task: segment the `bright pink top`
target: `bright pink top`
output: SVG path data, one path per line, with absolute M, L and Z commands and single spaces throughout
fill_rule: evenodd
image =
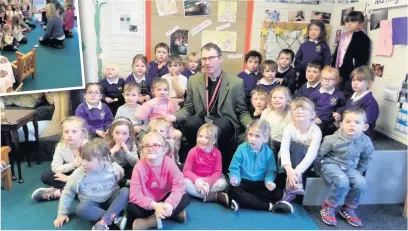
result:
M 197 178 L 202 178 L 203 180 L 211 185 L 217 180 L 221 178 L 222 174 L 222 159 L 220 151 L 214 147 L 212 152 L 208 153 L 196 146 L 189 151 L 187 158 L 184 165 L 183 173 L 185 177 L 189 179 L 194 183 Z
M 65 30 L 72 30 L 72 29 L 74 26 L 74 10 L 72 9 L 70 9 L 66 11 L 66 14 L 64 19 L 63 26 Z
M 165 156 L 161 165 L 157 166 L 149 166 L 145 159 L 139 160 L 135 166 L 132 175 L 130 183 L 130 192 L 129 201 L 147 210 L 151 210 L 151 205 L 153 201 L 158 202 L 164 198 L 169 192 L 170 194 L 164 202 L 169 203 L 175 208 L 176 208 L 185 192 L 185 186 L 183 174 L 182 174 L 173 160 L 166 156 Z
M 141 120 L 149 120 L 159 118 L 165 119 L 166 116 L 170 115 L 174 115 L 179 108 L 178 104 L 171 98 L 169 96 L 166 102 L 165 100 L 164 103 L 161 99 L 155 98 L 154 98 L 146 102 L 140 107 L 139 108 L 136 113 L 137 118 Z

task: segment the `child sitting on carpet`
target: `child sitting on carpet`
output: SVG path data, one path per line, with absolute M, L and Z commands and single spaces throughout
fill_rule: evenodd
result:
M 115 116 L 118 108 L 124 104 L 123 89 L 125 84 L 125 80 L 119 76 L 119 67 L 115 64 L 110 64 L 106 66 L 105 74 L 105 78 L 100 81 L 100 85 L 102 86 L 102 91 L 103 95 L 101 100 L 106 103 L 114 116 Z
M 277 71 L 278 66 L 276 62 L 272 60 L 265 60 L 260 66 L 260 71 L 262 75 L 262 77 L 256 84 L 257 87 L 263 88 L 266 92 L 270 93 L 275 87 L 280 86 L 280 82 L 279 80 L 275 78 Z
M 228 198 L 227 194 L 223 192 L 227 186 L 226 180 L 222 173 L 222 158 L 221 153 L 218 148 L 215 147 L 219 132 L 218 127 L 210 123 L 206 123 L 199 128 L 197 135 L 197 145 L 189 151 L 183 170 L 184 180 L 186 184 L 186 190 L 190 195 L 198 198 L 202 198 L 204 202 L 216 201 L 226 206 L 229 204 Z
M 184 70 L 181 74 L 187 78 L 187 79 L 191 77 L 190 76 L 194 75 L 200 72 L 201 66 L 201 58 L 198 52 L 191 52 L 188 57 L 187 60 L 187 65 Z
M 97 221 L 91 230 L 108 230 L 108 226 L 113 223 L 117 224 L 123 230 L 126 223 L 126 218 L 119 216 L 125 207 L 129 197 L 129 188 L 125 187 L 119 189 L 117 182 L 123 177 L 124 173 L 123 169 L 115 162 L 111 163 L 109 160 L 109 146 L 103 138 L 87 142 L 81 149 L 80 154 L 83 164 L 73 172 L 68 179 L 66 186 L 63 191 L 59 202 L 58 211 L 58 215 L 54 222 L 56 228 L 62 227 L 63 223 L 69 221 L 69 209 L 77 194 L 79 202 L 76 208 L 76 213 L 79 218 L 93 222 Z
M 149 100 L 150 99 L 151 91 L 151 81 L 152 81 L 146 74 L 148 67 L 147 57 L 142 54 L 138 54 L 133 58 L 132 67 L 133 71 L 126 79 L 126 83 L 135 82 L 139 85 L 140 93 L 139 97 L 138 98 L 138 102 L 141 104 Z
M 12 27 L 10 24 L 6 24 L 3 26 L 2 45 L 2 50 L 5 51 L 18 51 L 18 47 L 19 45 L 16 39 L 13 37 L 12 33 Z
M 148 78 L 153 80 L 153 79 L 161 77 L 164 75 L 169 73 L 169 70 L 167 64 L 167 60 L 169 53 L 169 47 L 167 44 L 163 43 L 158 43 L 155 47 L 155 60 L 150 62 L 148 66 L 149 66 L 148 74 Z
M 311 176 L 311 169 L 318 152 L 322 138 L 322 134 L 319 127 L 314 122 L 316 115 L 313 103 L 308 99 L 304 97 L 300 97 L 291 102 L 291 109 L 293 122 L 286 126 L 283 133 L 280 151 L 281 164 L 287 174 L 282 178 L 286 179 L 286 184 L 282 201 L 290 202 L 296 198 L 296 195 L 305 195 L 304 186 L 302 182 L 306 182 L 305 180 L 307 176 Z
M 240 206 L 244 208 L 274 212 L 293 213 L 293 207 L 288 203 L 284 201 L 280 201 L 275 204 L 272 204 L 279 200 L 275 191 L 276 186 L 274 182 L 276 174 L 276 166 L 274 157 L 272 151 L 267 144 L 270 133 L 269 123 L 264 120 L 255 120 L 248 125 L 247 132 L 247 141 L 239 146 L 232 159 L 229 169 L 230 186 L 228 189 L 228 195 L 230 198 L 230 207 L 234 212 L 238 210 Z
M 266 107 L 267 103 L 268 94 L 263 88 L 257 87 L 252 90 L 250 95 L 251 97 L 251 105 L 249 108 L 249 110 L 253 119 L 260 119 L 261 116 Z
M 128 118 L 122 117 L 117 117 L 113 122 L 107 133 L 105 138 L 110 148 L 110 155 L 111 159 L 121 166 L 124 170 L 124 177 L 122 181 L 120 181 L 120 186 L 129 186 L 129 182 L 134 166 L 139 159 L 134 139 L 135 139 L 133 130 L 133 126 L 131 122 Z
M 322 208 L 320 212 L 323 222 L 329 225 L 336 226 L 336 208 L 344 197 L 344 204 L 340 210 L 339 215 L 347 220 L 350 225 L 357 227 L 363 226 L 361 221 L 356 214 L 356 209 L 359 203 L 360 197 L 365 187 L 366 181 L 363 175 L 367 169 L 371 156 L 374 151 L 373 145 L 369 137 L 363 133 L 368 129 L 366 113 L 363 109 L 358 108 L 356 109 L 347 109 L 343 114 L 343 119 L 340 124 L 341 128 L 332 135 L 325 137 L 323 142 L 320 147 L 318 157 L 315 163 L 315 170 L 317 173 L 321 172 L 322 177 L 329 186 L 329 193 L 326 198 Z
M 82 164 L 82 160 L 79 155 L 81 147 L 88 141 L 87 138 L 88 134 L 86 122 L 81 117 L 72 116 L 62 121 L 62 137 L 56 148 L 51 165 L 51 170 L 48 170 L 42 173 L 41 180 L 45 185 L 52 186 L 49 188 L 40 188 L 34 191 L 32 195 L 32 199 L 37 201 L 46 200 L 55 200 L 60 198 L 62 189 L 65 187 L 69 175 Z
M 168 81 L 169 89 L 168 88 L 169 94 L 169 96 L 179 103 L 184 102 L 184 98 L 187 87 L 187 81 L 188 81 L 186 77 L 180 74 L 181 66 L 182 68 L 182 59 L 180 56 L 176 55 L 172 55 L 168 58 L 169 72 L 169 73 L 161 77 Z
M 22 32 L 22 29 L 20 25 L 20 17 L 18 15 L 14 15 L 12 19 L 13 35 L 17 42 L 21 44 L 27 44 L 28 42 L 27 37 L 24 36 Z
M 157 132 L 163 136 L 166 140 L 169 146 L 169 149 L 165 156 L 167 156 L 174 160 L 176 164 L 180 167 L 181 163 L 180 162 L 179 153 L 180 147 L 180 143 L 179 139 L 178 141 L 171 137 L 170 135 L 172 132 L 177 134 L 177 138 L 182 136 L 181 132 L 179 133 L 178 134 L 179 130 L 173 131 L 172 130 L 174 129 L 171 123 L 163 119 L 154 119 L 149 122 L 148 128 L 148 132 L 153 132 L 151 131 Z
M 74 115 L 83 118 L 88 124 L 88 130 L 90 138 L 93 138 L 97 136 L 104 138 L 106 134 L 106 132 L 110 127 L 113 120 L 113 116 L 110 110 L 107 105 L 101 102 L 102 97 L 101 90 L 101 86 L 97 83 L 87 83 L 85 88 L 84 93 L 85 102 L 80 104 L 77 108 Z
M 164 137 L 156 132 L 149 132 L 143 138 L 141 144 L 141 149 L 143 158 L 138 162 L 134 168 L 130 184 L 130 193 L 129 202 L 127 206 L 128 224 L 128 229 L 132 223 L 132 230 L 142 230 L 152 228 L 162 228 L 162 224 L 161 219 L 173 219 L 181 223 L 185 222 L 187 218 L 185 209 L 188 205 L 190 201 L 190 197 L 185 192 L 185 184 L 183 179 L 183 175 L 178 168 L 174 161 L 164 155 L 168 150 L 168 145 Z

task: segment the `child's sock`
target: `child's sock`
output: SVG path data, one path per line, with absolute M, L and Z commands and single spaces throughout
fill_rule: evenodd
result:
M 268 211 L 272 211 L 273 207 L 273 203 L 270 202 L 269 205 L 269 207 Z

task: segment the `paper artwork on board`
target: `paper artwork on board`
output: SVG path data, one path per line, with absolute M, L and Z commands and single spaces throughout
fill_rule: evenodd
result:
M 381 21 L 389 19 L 388 18 L 388 9 L 384 9 L 386 10 L 381 10 L 375 11 L 371 14 L 370 19 L 370 30 L 374 30 L 379 29 L 381 25 Z
M 383 75 L 384 69 L 384 65 L 376 63 L 372 63 L 372 69 L 377 77 L 382 77 Z
M 225 1 L 219 1 L 218 4 L 218 22 L 230 22 L 234 23 L 236 22 L 237 10 L 237 2 Z
M 212 24 L 212 21 L 209 19 L 206 20 L 191 30 L 191 31 L 192 36 L 196 36 L 195 35 L 203 30 Z
M 184 15 L 187 16 L 209 16 L 210 14 L 210 0 L 184 0 Z
M 182 56 L 187 55 L 188 51 L 188 30 L 177 30 L 177 31 L 171 34 L 170 43 L 170 54 L 173 55 L 178 55 Z
M 118 0 L 112 2 L 112 29 L 114 34 L 133 35 L 140 35 L 140 28 L 144 23 L 144 15 L 139 12 L 131 9 L 134 8 L 134 1 L 122 1 Z
M 391 21 L 385 20 L 384 20 L 380 22 L 380 31 L 376 45 L 376 55 L 379 56 L 391 56 L 393 52 L 392 35 L 392 28 Z
M 396 120 L 395 129 L 395 130 L 405 134 L 408 134 L 408 111 L 405 109 L 399 109 Z
M 237 37 L 237 33 L 236 32 L 226 31 L 213 31 L 207 30 L 209 31 L 203 31 L 202 34 L 202 47 L 206 44 L 211 42 L 217 44 L 220 48 L 222 51 L 229 52 L 236 52 Z
M 166 16 L 168 15 L 177 14 L 178 10 L 177 9 L 176 0 L 156 0 L 156 6 L 158 13 L 159 16 Z
M 408 17 L 400 17 L 396 18 L 393 18 L 392 21 L 392 44 L 395 45 L 408 45 L 408 39 L 407 35 L 408 31 Z
M 227 23 L 216 27 L 216 30 L 219 31 L 223 30 L 227 28 L 231 27 L 231 23 Z

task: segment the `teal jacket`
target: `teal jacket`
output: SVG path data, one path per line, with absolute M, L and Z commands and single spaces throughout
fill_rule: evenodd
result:
M 276 175 L 276 165 L 273 153 L 271 149 L 267 144 L 263 144 L 263 145 L 259 153 L 253 152 L 248 142 L 245 142 L 238 147 L 234 155 L 229 168 L 229 178 L 236 177 L 240 184 L 242 178 L 247 180 L 254 181 L 264 181 L 265 183 L 269 182 L 274 182 Z

